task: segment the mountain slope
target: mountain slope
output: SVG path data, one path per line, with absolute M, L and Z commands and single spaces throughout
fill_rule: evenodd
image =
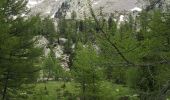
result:
M 29 0 L 28 4 L 27 6 L 31 9 L 31 13 L 29 13 L 35 15 L 33 14 L 41 13 L 41 15 L 45 16 L 49 16 L 53 18 L 55 13 L 57 12 L 60 7 L 61 7 L 62 3 L 67 2 L 70 4 L 70 8 L 67 13 L 69 17 L 72 11 L 76 11 L 79 19 L 80 18 L 83 16 L 84 12 L 88 13 L 88 7 L 87 0 Z M 119 11 L 130 10 L 137 6 L 140 6 L 137 4 L 137 0 L 92 0 L 92 7 L 93 7 L 95 11 L 97 11 L 102 8 L 103 12 L 106 13 L 112 13 L 116 11 Z

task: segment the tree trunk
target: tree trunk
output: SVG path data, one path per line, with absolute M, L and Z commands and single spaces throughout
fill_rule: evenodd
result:
M 96 92 L 95 88 L 96 90 L 95 81 L 95 74 L 94 76 L 95 71 L 93 71 L 93 77 L 92 75 L 93 80 L 92 78 L 93 82 L 93 100 L 96 100 L 96 95 L 95 97 Z M 93 70 L 94 70 L 94 69 L 93 68 Z
M 5 77 L 4 87 L 2 95 L 2 100 L 5 100 L 6 98 L 7 90 L 9 77 L 9 71 L 7 71 L 6 78 Z
M 82 89 L 83 95 L 82 100 L 86 100 L 85 89 L 85 82 L 83 81 L 82 85 Z

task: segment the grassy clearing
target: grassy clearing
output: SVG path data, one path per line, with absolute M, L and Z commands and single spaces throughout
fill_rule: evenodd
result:
M 35 91 L 34 95 L 29 96 L 28 100 L 77 100 L 76 98 L 80 97 L 79 96 L 80 90 L 77 86 L 79 85 L 73 82 L 67 82 L 67 83 L 55 81 L 51 81 L 46 83 L 46 90 L 45 87 L 45 83 L 37 83 L 36 88 L 35 86 Z M 107 97 L 107 100 L 118 100 L 118 98 L 126 96 L 130 97 L 130 100 L 138 100 L 135 93 L 127 87 L 125 87 L 121 85 L 114 85 L 108 82 L 101 82 L 101 84 L 100 88 L 101 92 L 99 93 L 101 97 L 101 100 L 105 100 Z
M 43 83 L 38 83 L 35 88 L 35 93 L 28 98 L 28 100 L 57 100 L 55 99 L 60 100 L 67 100 L 68 97 L 69 99 L 69 96 L 76 95 L 79 93 L 79 89 L 75 87 L 75 83 L 73 82 L 66 82 L 68 83 L 54 81 L 50 81 L 50 82 L 45 83 L 47 84 Z M 46 85 L 46 89 L 45 87 Z M 68 96 L 65 96 L 66 95 Z

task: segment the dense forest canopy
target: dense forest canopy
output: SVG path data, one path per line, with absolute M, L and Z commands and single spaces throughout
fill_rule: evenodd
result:
M 106 17 L 105 17 L 102 8 L 99 15 L 97 15 L 89 0 L 88 5 L 90 15 L 84 14 L 84 19 L 77 19 L 77 11 L 72 11 L 70 19 L 66 18 L 66 14 L 69 9 L 69 3 L 63 3 L 56 13 L 54 19 L 47 17 L 43 17 L 39 14 L 32 16 L 23 16 L 23 14 L 28 14 L 30 9 L 26 7 L 28 0 L 1 0 L 0 3 L 0 100 L 169 100 L 170 98 L 170 11 L 169 6 L 166 0 L 143 0 L 143 2 L 147 2 L 148 5 L 144 6 L 141 11 L 128 12 L 126 15 L 122 15 L 118 12 L 113 13 Z M 124 16 L 124 20 L 116 19 L 118 16 Z

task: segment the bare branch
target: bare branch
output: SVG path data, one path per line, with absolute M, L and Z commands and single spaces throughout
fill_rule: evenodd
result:
M 109 37 L 108 37 L 106 32 L 104 31 L 100 25 L 98 20 L 97 19 L 95 14 L 89 1 L 89 4 L 90 12 L 95 21 L 98 26 L 100 32 L 101 31 L 103 34 L 105 39 L 106 38 L 109 43 L 110 43 L 112 47 L 114 47 L 117 52 L 127 64 L 132 64 L 135 65 L 127 59 L 116 45 L 115 43 L 111 41 Z

